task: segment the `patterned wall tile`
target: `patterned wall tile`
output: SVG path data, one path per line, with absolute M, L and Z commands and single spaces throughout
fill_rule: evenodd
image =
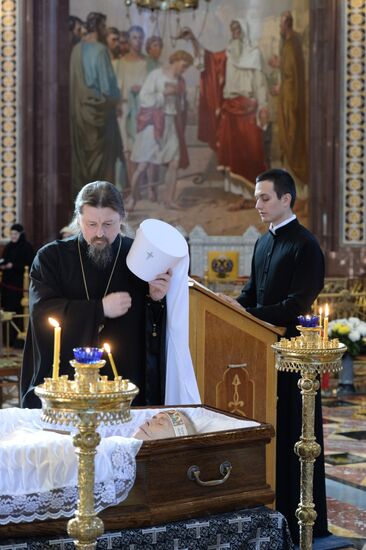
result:
M 343 144 L 341 155 L 341 189 L 343 186 L 343 202 L 341 226 L 342 230 L 342 244 L 366 244 L 366 229 L 365 206 L 366 195 L 365 156 L 366 147 L 365 132 L 365 83 L 366 77 L 365 66 L 366 24 L 366 0 L 347 0 L 343 5 L 345 10 L 344 17 L 343 37 L 344 51 L 344 85 L 341 100 L 343 104 L 342 114 Z
M 8 239 L 9 226 L 17 221 L 17 191 L 16 178 L 17 172 L 16 168 L 17 140 L 17 115 L 16 111 L 17 99 L 17 10 L 16 0 L 0 0 L 0 242 Z

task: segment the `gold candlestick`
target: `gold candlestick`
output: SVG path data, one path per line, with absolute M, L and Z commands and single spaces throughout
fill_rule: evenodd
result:
M 77 550 L 95 550 L 97 543 L 97 538 L 103 534 L 104 530 L 103 522 L 96 514 L 94 504 L 94 482 L 96 449 L 100 441 L 100 436 L 97 430 L 98 423 L 111 424 L 125 422 L 131 419 L 130 410 L 131 402 L 138 393 L 138 389 L 135 385 L 128 381 L 118 384 L 111 380 L 102 380 L 99 374 L 100 369 L 104 366 L 105 361 L 100 359 L 103 350 L 99 350 L 100 355 L 98 360 L 88 363 L 69 361 L 75 369 L 75 380 L 70 380 L 65 376 L 55 379 L 46 378 L 43 384 L 36 387 L 35 392 L 40 398 L 42 402 L 42 419 L 48 422 L 56 424 L 71 424 L 79 430 L 73 438 L 73 442 L 78 459 L 78 481 L 79 497 L 75 517 L 68 521 L 67 532 L 74 540 Z M 87 354 L 94 352 L 94 348 L 86 348 Z
M 301 336 L 288 340 L 283 338 L 277 343 L 272 345 L 276 353 L 276 369 L 280 371 L 299 372 L 301 376 L 298 384 L 302 397 L 302 430 L 300 440 L 295 444 L 294 451 L 298 456 L 300 461 L 300 502 L 295 514 L 300 528 L 300 550 L 312 550 L 313 525 L 317 516 L 313 500 L 313 483 L 314 463 L 322 448 L 316 441 L 314 433 L 315 397 L 320 385 L 317 376 L 326 372 L 339 372 L 342 367 L 341 358 L 348 348 L 336 339 L 325 341 L 321 336 L 321 327 L 307 328 L 298 326 Z

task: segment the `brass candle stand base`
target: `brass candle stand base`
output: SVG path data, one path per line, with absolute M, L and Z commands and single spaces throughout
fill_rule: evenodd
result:
M 289 339 L 282 338 L 278 343 L 271 345 L 276 353 L 276 369 L 280 371 L 299 372 L 301 377 L 298 382 L 302 397 L 302 431 L 300 439 L 294 446 L 294 451 L 300 459 L 300 502 L 295 514 L 298 520 L 300 531 L 300 550 L 312 550 L 313 526 L 317 516 L 313 500 L 313 485 L 314 463 L 321 451 L 321 447 L 316 441 L 314 434 L 315 396 L 320 386 L 317 375 L 327 372 L 339 372 L 342 367 L 342 356 L 347 350 L 346 346 L 335 339 L 324 341 L 321 337 L 321 327 L 306 328 L 299 325 L 300 336 Z
M 128 380 L 124 380 L 120 377 L 115 380 L 109 380 L 104 376 L 99 376 L 99 369 L 105 365 L 104 359 L 94 363 L 80 363 L 71 360 L 71 364 L 75 369 L 75 380 L 69 380 L 67 376 L 62 376 L 56 380 L 46 378 L 43 384 L 36 387 L 35 392 L 40 398 L 42 402 L 42 419 L 53 424 L 72 425 L 77 428 L 77 432 L 72 439 L 78 459 L 78 481 L 79 497 L 75 518 L 68 521 L 67 532 L 74 540 L 76 548 L 82 550 L 95 550 L 97 542 L 97 538 L 103 534 L 104 528 L 102 520 L 97 517 L 94 506 L 94 495 L 95 459 L 96 449 L 101 439 L 97 429 L 100 423 L 109 424 L 122 423 L 130 420 L 130 408 L 132 400 L 138 393 L 138 388 Z

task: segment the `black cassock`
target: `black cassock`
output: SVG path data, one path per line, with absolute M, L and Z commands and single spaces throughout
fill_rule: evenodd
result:
M 61 326 L 60 374 L 74 375 L 70 364 L 74 347 L 102 347 L 105 342 L 110 345 L 119 375 L 129 379 L 139 387 L 140 391 L 132 405 L 145 405 L 162 404 L 164 400 L 165 374 L 165 300 L 155 303 L 148 297 L 149 286 L 130 272 L 126 264 L 126 257 L 133 241 L 127 237 L 117 236 L 113 244 L 113 260 L 107 268 L 99 269 L 87 256 L 87 243 L 80 236 L 61 241 L 55 241 L 43 247 L 34 260 L 30 274 L 30 317 L 24 353 L 21 382 L 22 406 L 32 408 L 41 407 L 40 401 L 32 389 L 52 375 L 53 351 L 53 329 L 48 320 L 49 316 L 55 318 Z M 107 293 L 125 291 L 131 295 L 133 305 L 125 315 L 113 319 L 104 317 L 102 302 L 121 239 L 121 247 Z M 112 377 L 112 370 L 106 355 L 106 366 L 101 369 L 101 375 Z M 78 247 L 78 238 L 85 275 L 84 283 Z M 88 301 L 85 285 L 89 295 Z
M 274 325 L 286 327 L 286 337 L 298 335 L 296 328 L 298 315 L 309 314 L 313 303 L 324 285 L 324 256 L 315 237 L 295 219 L 277 230 L 275 235 L 269 232 L 258 239 L 253 253 L 251 277 L 237 300 L 248 312 L 261 319 Z M 288 520 L 292 536 L 295 543 L 299 541 L 299 531 L 295 512 L 300 500 L 300 469 L 299 460 L 294 451 L 294 443 L 300 439 L 301 431 L 301 395 L 297 383 L 299 376 L 293 373 L 278 372 L 277 405 L 277 427 L 276 434 L 277 446 L 276 469 L 276 507 Z M 322 447 L 322 454 L 316 459 L 314 474 L 314 504 L 318 516 L 314 527 L 314 536 L 319 537 L 328 535 L 326 505 L 321 396 L 319 391 L 316 397 L 315 435 L 317 441 Z
M 24 266 L 31 266 L 34 256 L 33 246 L 27 241 L 24 233 L 21 233 L 17 242 L 9 242 L 5 247 L 2 256 L 4 263 L 13 263 L 13 268 L 3 270 L 2 274 L 1 305 L 4 310 L 18 313 L 22 313 L 23 309 L 21 305 L 21 300 L 23 297 L 23 288 Z

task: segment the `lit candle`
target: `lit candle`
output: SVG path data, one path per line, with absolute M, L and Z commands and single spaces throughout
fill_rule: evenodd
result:
M 320 328 L 322 328 L 322 324 L 323 320 L 322 318 L 323 310 L 321 306 L 319 309 L 319 324 Z
M 329 312 L 329 308 L 328 304 L 325 304 L 324 321 L 323 337 L 323 341 L 326 342 L 328 341 L 328 324 Z
M 109 344 L 105 343 L 103 347 L 107 353 L 109 359 L 114 375 L 115 379 L 119 378 L 118 377 L 118 374 L 116 366 L 113 358 Z
M 58 322 L 52 318 L 48 318 L 49 322 L 54 328 L 54 347 L 53 364 L 53 368 L 52 379 L 58 379 L 59 375 L 60 350 L 61 332 L 61 328 Z

